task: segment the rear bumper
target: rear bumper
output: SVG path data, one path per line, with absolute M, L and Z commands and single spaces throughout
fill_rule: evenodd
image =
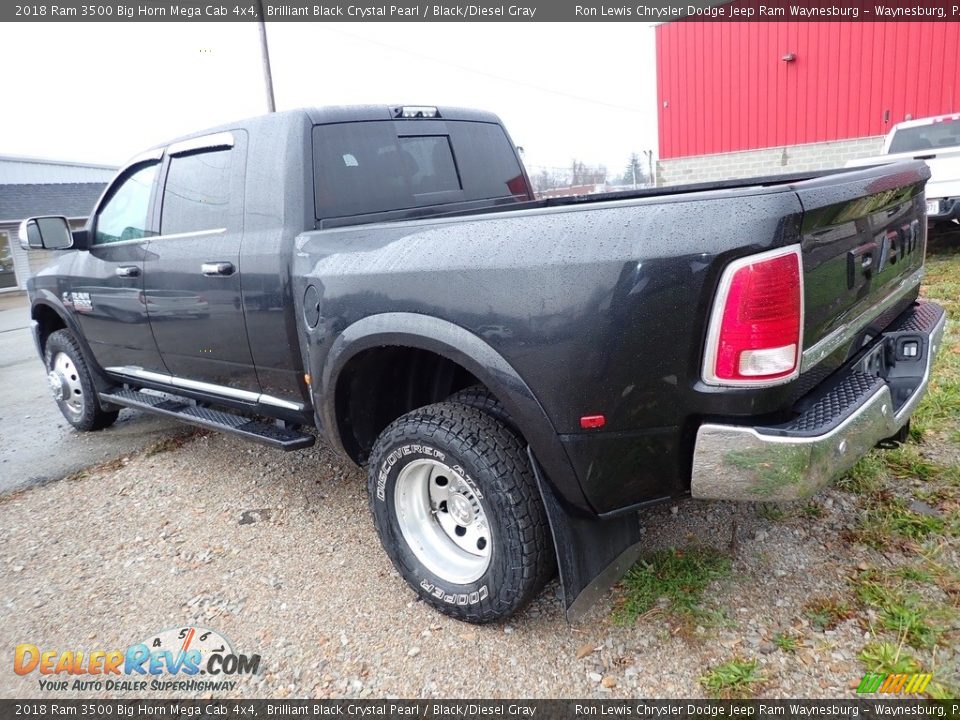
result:
M 929 198 L 931 202 L 935 200 L 939 203 L 939 212 L 935 213 L 928 213 L 928 222 L 938 222 L 954 220 L 960 220 L 960 198 L 937 198 L 939 199 Z
M 852 465 L 880 441 L 895 435 L 904 426 L 926 392 L 934 359 L 940 347 L 946 319 L 944 311 L 937 304 L 920 302 L 900 316 L 865 355 L 836 374 L 832 381 L 812 392 L 797 409 L 797 418 L 778 426 L 759 427 L 706 423 L 698 429 L 692 469 L 691 494 L 698 498 L 752 501 L 789 501 L 811 496 Z M 917 356 L 904 357 L 906 344 L 917 343 Z

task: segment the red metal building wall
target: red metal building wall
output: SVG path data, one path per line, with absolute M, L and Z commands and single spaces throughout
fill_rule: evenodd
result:
M 960 22 L 682 22 L 656 26 L 657 73 L 660 158 L 669 158 L 878 135 L 883 134 L 909 114 L 914 118 L 960 111 Z M 788 53 L 796 54 L 793 63 L 781 60 Z

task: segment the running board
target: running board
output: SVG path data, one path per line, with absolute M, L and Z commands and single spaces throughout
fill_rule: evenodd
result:
M 176 396 L 159 396 L 129 389 L 115 389 L 108 392 L 101 392 L 99 396 L 102 402 L 171 417 L 186 423 L 238 436 L 245 439 L 289 451 L 313 446 L 315 439 L 313 435 L 300 432 L 228 412 L 199 406 Z

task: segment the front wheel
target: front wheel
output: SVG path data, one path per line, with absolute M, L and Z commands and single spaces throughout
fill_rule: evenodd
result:
M 69 330 L 62 329 L 50 334 L 45 346 L 45 362 L 48 373 L 47 379 L 55 400 L 66 420 L 78 430 L 83 431 L 98 430 L 111 426 L 118 417 L 119 411 L 107 412 L 101 406 L 89 367 L 75 338 Z
M 400 417 L 381 434 L 371 454 L 368 485 L 371 509 L 383 547 L 402 576 L 420 596 L 446 614 L 466 622 L 485 623 L 503 620 L 526 605 L 554 573 L 554 555 L 544 510 L 527 455 L 518 437 L 502 424 L 478 409 L 447 401 L 422 408 Z

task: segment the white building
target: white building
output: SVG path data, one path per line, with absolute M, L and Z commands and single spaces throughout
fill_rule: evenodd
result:
M 18 224 L 26 217 L 44 215 L 62 215 L 68 218 L 74 227 L 82 227 L 100 194 L 118 169 L 112 166 L 86 164 L 16 156 L 0 156 L 0 293 L 25 289 L 27 278 L 48 262 L 49 253 L 36 251 L 28 253 L 20 248 L 17 236 Z

